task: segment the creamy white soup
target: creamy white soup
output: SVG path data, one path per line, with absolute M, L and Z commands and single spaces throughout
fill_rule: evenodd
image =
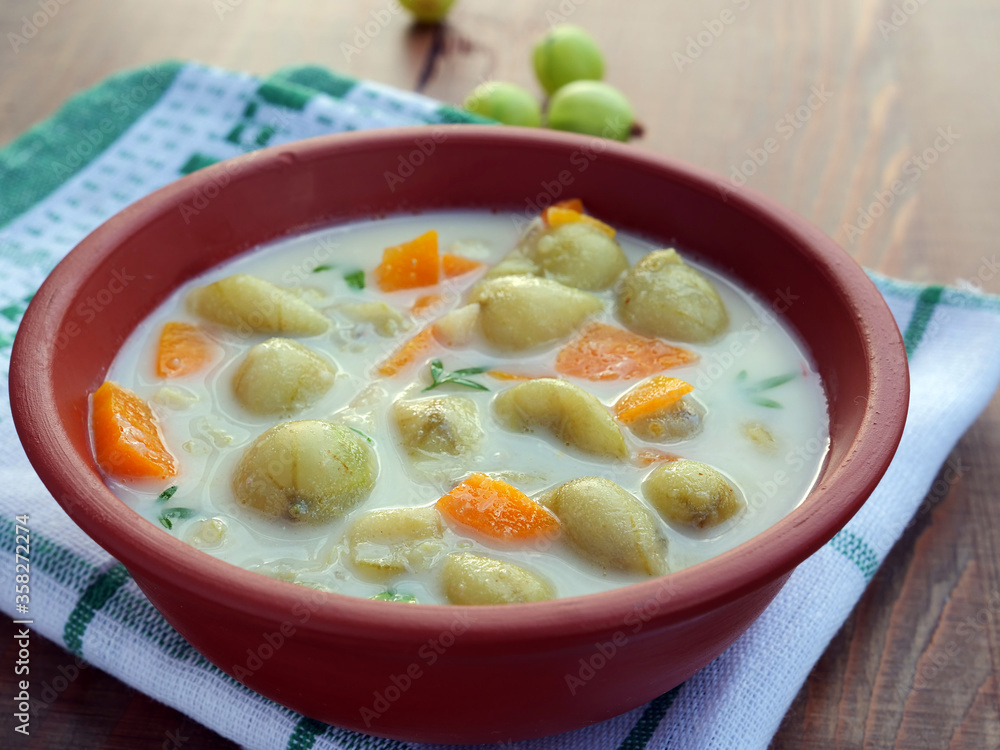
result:
M 508 603 L 595 593 L 683 569 L 734 547 L 774 524 L 803 501 L 817 477 L 828 447 L 828 417 L 821 381 L 803 348 L 770 307 L 697 259 L 696 248 L 669 249 L 600 223 L 571 201 L 528 223 L 506 213 L 455 211 L 391 217 L 329 228 L 260 247 L 183 285 L 138 327 L 122 347 L 92 403 L 94 448 L 111 490 L 144 518 L 203 551 L 246 569 L 323 590 L 400 602 L 475 604 Z

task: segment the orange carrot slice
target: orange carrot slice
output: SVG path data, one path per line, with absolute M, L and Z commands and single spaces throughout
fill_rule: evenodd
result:
M 429 310 L 438 306 L 444 301 L 444 297 L 439 294 L 428 294 L 417 298 L 411 307 L 411 313 L 415 315 L 421 315 Z
M 521 541 L 543 536 L 553 536 L 558 533 L 560 526 L 558 519 L 547 509 L 511 485 L 482 473 L 475 473 L 438 500 L 436 507 L 447 518 L 458 525 L 466 527 L 489 537 L 506 541 Z
M 554 205 L 544 210 L 542 214 L 543 219 L 548 226 L 555 227 L 571 223 L 585 223 L 599 230 L 613 239 L 617 231 L 609 225 L 593 217 L 574 210 Z
M 429 351 L 435 343 L 431 327 L 427 327 L 405 342 L 387 358 L 377 366 L 376 371 L 381 375 L 388 377 L 396 375 L 413 362 L 421 355 Z
M 441 257 L 442 269 L 443 273 L 446 278 L 451 278 L 465 274 L 483 267 L 485 265 L 478 261 L 454 254 L 445 253 Z
M 656 464 L 667 463 L 679 460 L 681 458 L 679 455 L 654 449 L 644 449 L 637 452 L 633 460 L 634 465 L 641 467 L 647 467 Z
M 626 423 L 634 421 L 641 417 L 656 413 L 671 406 L 686 394 L 694 390 L 692 385 L 680 379 L 659 375 L 640 384 L 625 394 L 615 405 L 614 410 L 618 419 Z
M 438 248 L 438 236 L 436 231 L 432 230 L 410 241 L 383 250 L 383 260 L 375 269 L 374 273 L 377 284 L 382 291 L 386 292 L 432 285 L 438 283 L 440 276 L 440 260 Z
M 497 370 L 489 370 L 486 374 L 498 380 L 511 381 L 524 381 L 542 378 L 552 378 L 552 375 L 530 375 L 517 373 L 513 373 Z
M 155 415 L 149 405 L 133 392 L 111 381 L 107 381 L 94 393 L 92 407 L 92 426 L 96 458 L 99 465 L 106 473 L 118 479 L 145 478 L 164 479 L 177 475 L 175 459 L 165 446 Z
M 188 375 L 201 370 L 211 361 L 214 347 L 210 340 L 199 327 L 191 324 L 178 322 L 169 322 L 164 325 L 160 338 L 157 355 L 157 375 L 164 378 Z
M 670 368 L 698 361 L 698 356 L 693 352 L 667 344 L 657 339 L 644 337 L 614 326 L 602 323 L 590 323 L 558 353 L 556 363 L 557 372 L 594 381 L 644 378 Z
M 567 209 L 583 214 L 585 210 L 581 199 L 575 198 L 556 202 L 552 207 Z

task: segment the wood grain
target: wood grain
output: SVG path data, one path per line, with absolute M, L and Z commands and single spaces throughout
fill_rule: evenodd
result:
M 511 80 L 540 94 L 529 67 L 531 42 L 553 21 L 567 20 L 590 28 L 606 52 L 608 76 L 635 104 L 646 133 L 635 144 L 739 178 L 805 216 L 869 268 L 916 281 L 967 282 L 992 293 L 1000 292 L 997 256 L 1000 142 L 995 133 L 1000 114 L 1000 2 L 993 0 L 905 3 L 898 0 L 700 0 L 680 4 L 652 0 L 460 0 L 446 29 L 414 27 L 398 14 L 353 54 L 360 30 L 389 0 L 342 3 L 301 0 L 294 4 L 246 0 L 220 16 L 211 0 L 140 3 L 112 0 L 67 3 L 29 43 L 15 51 L 5 41 L 39 6 L 32 0 L 6 0 L 0 8 L 0 144 L 54 111 L 71 94 L 122 68 L 170 58 L 190 58 L 262 75 L 292 63 L 312 62 L 457 103 L 483 79 Z M 918 514 L 803 687 L 772 742 L 773 748 L 1000 748 L 1000 503 L 1000 402 L 996 399 L 959 444 Z M 208 731 L 96 670 L 86 670 L 41 717 L 28 747 L 161 747 L 169 730 L 188 735 L 184 748 L 231 746 Z M 73 660 L 58 647 L 35 641 L 32 657 L 45 680 Z M 886 209 L 871 208 L 896 180 L 900 186 Z M 881 214 L 862 230 L 858 222 L 867 210 Z M 946 150 L 934 147 L 941 131 L 952 133 Z M 765 159 L 758 158 L 768 138 L 779 147 Z M 0 678 L 6 696 L 12 676 L 4 666 Z M 916 9 L 916 13 L 893 17 L 895 5 Z M 2 664 L 13 663 L 8 638 Z

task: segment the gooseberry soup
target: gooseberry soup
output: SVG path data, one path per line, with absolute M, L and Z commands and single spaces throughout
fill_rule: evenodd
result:
M 146 520 L 209 554 L 250 570 L 317 589 L 400 602 L 471 604 L 515 603 L 594 593 L 677 571 L 733 548 L 780 520 L 805 499 L 821 468 L 828 448 L 828 419 L 823 387 L 806 351 L 772 308 L 698 260 L 697 248 L 669 248 L 615 229 L 568 200 L 529 222 L 504 212 L 455 211 L 391 217 L 322 229 L 256 249 L 181 286 L 126 340 L 91 403 L 94 454 L 113 492 Z

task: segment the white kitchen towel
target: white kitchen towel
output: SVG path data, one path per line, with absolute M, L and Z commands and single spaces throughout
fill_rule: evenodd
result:
M 86 234 L 133 201 L 190 171 L 253 149 L 325 133 L 398 125 L 479 121 L 460 110 L 411 93 L 309 67 L 287 69 L 266 80 L 194 64 L 164 63 L 113 77 L 70 101 L 56 114 L 0 151 L 0 369 L 6 378 L 11 343 L 28 300 L 52 268 Z M 897 456 L 871 499 L 845 529 L 799 568 L 760 619 L 727 652 L 681 686 L 638 709 L 598 725 L 568 734 L 503 746 L 539 750 L 694 748 L 765 748 L 797 692 L 894 543 L 915 514 L 956 442 L 987 404 L 1000 381 L 1000 299 L 979 293 L 971 283 L 964 289 L 906 284 L 872 274 L 904 333 L 910 360 L 912 390 L 908 422 Z M 413 749 L 419 746 L 352 733 L 301 716 L 254 693 L 206 661 L 171 628 L 145 599 L 123 567 L 76 528 L 38 481 L 18 443 L 6 399 L 0 409 L 0 549 L 13 560 L 18 524 L 30 529 L 30 593 L 19 601 L 14 577 L 4 577 L 0 608 L 15 619 L 30 619 L 32 631 L 65 646 L 70 653 L 60 676 L 30 685 L 35 721 L 45 721 L 45 712 L 86 664 L 98 667 L 248 748 Z M 996 256 L 984 261 L 984 275 L 997 271 Z

